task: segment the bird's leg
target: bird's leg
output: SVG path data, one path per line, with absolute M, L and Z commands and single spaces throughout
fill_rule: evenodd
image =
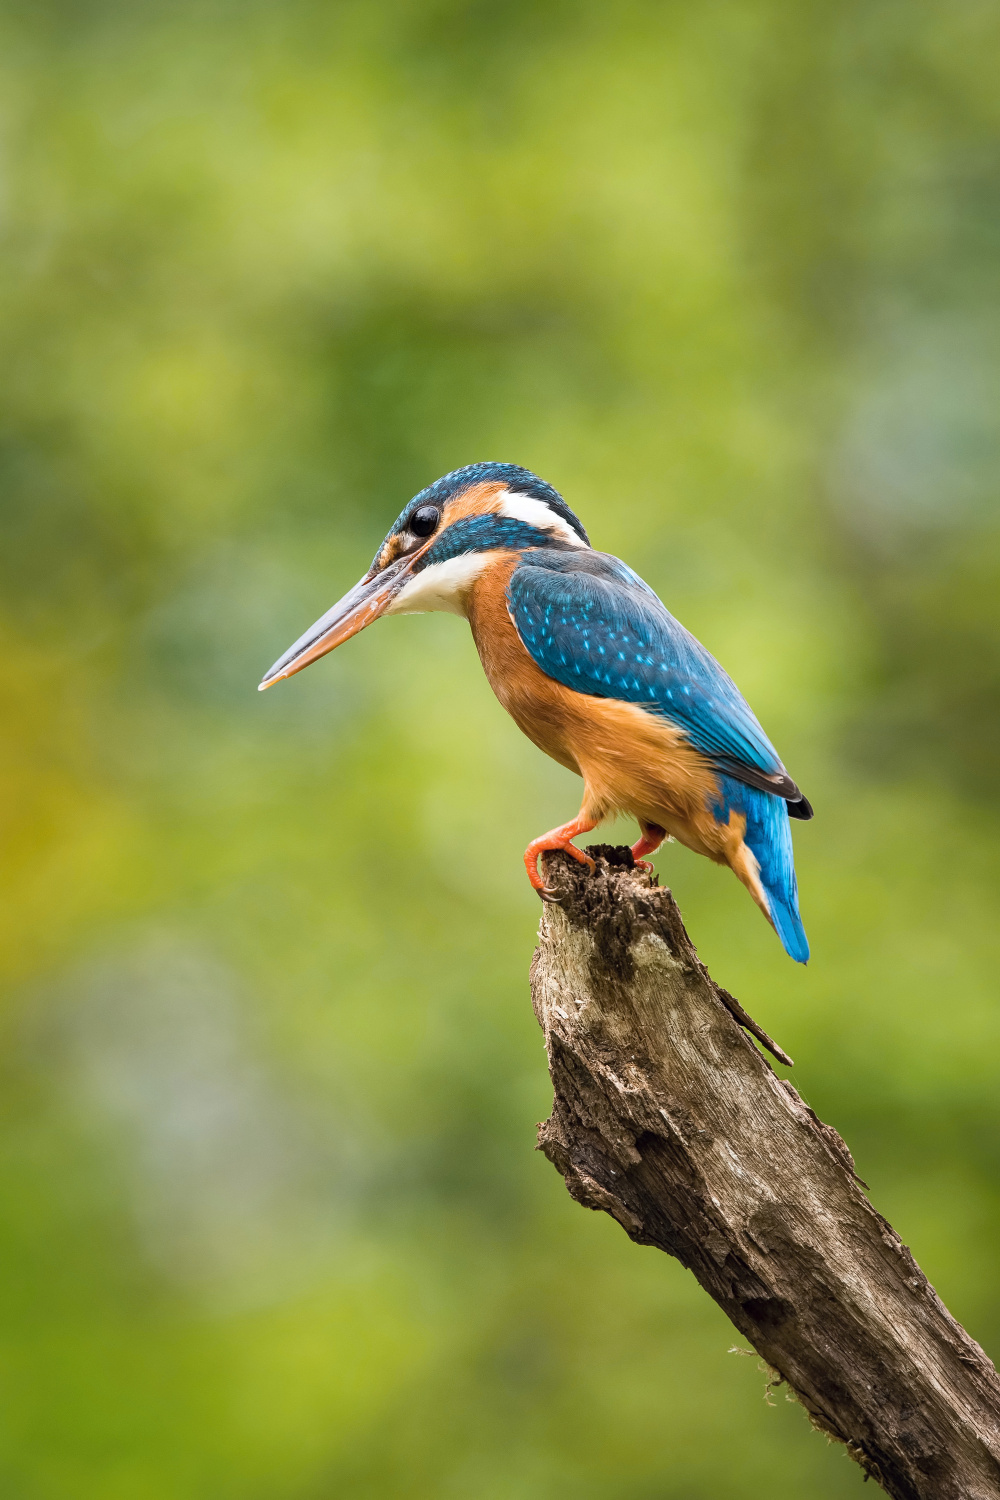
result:
M 589 832 L 597 826 L 597 821 L 588 819 L 582 812 L 574 820 L 541 836 L 530 843 L 525 853 L 524 860 L 530 882 L 544 901 L 554 899 L 553 895 L 546 886 L 538 870 L 538 859 L 543 852 L 562 850 L 580 862 L 589 866 L 592 871 L 595 867 L 595 861 L 571 842 L 575 836 Z
M 653 873 L 653 866 L 642 857 L 658 849 L 666 837 L 666 830 L 657 825 L 640 823 L 642 836 L 632 847 L 632 854 L 636 867 L 647 873 Z

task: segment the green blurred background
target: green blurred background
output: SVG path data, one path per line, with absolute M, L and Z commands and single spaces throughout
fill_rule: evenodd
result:
M 667 1500 L 857 1495 L 863 1476 L 766 1379 L 687 1272 L 574 1204 L 532 1145 L 551 1096 L 525 978 L 539 911 L 520 864 L 527 840 L 576 812 L 579 784 L 525 741 L 490 696 L 465 625 L 447 616 L 387 621 L 303 676 L 258 697 L 261 671 L 360 574 L 405 500 L 445 470 L 485 457 L 524 463 L 563 490 L 600 547 L 626 557 L 735 675 L 818 812 L 794 830 L 812 964 L 796 968 L 731 876 L 671 845 L 658 860 L 705 961 L 797 1058 L 793 1081 L 852 1144 L 862 1175 L 955 1313 L 993 1354 L 1000 1349 L 997 1248 L 1000 1225 L 1000 780 L 1000 93 L 996 87 L 1000 10 L 983 0 L 709 0 L 703 4 L 537 0 L 143 0 L 9 0 L 0 11 L 2 771 L 0 1126 L 0 1489 L 11 1500 Z

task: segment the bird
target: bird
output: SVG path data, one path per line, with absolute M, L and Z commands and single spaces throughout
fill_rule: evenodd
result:
M 557 490 L 525 467 L 492 460 L 459 467 L 423 489 L 403 508 L 363 578 L 279 657 L 260 683 L 261 691 L 300 671 L 385 615 L 444 611 L 467 619 L 487 678 L 500 703 L 535 746 L 584 779 L 582 806 L 574 819 L 531 841 L 524 855 L 529 881 L 543 899 L 555 899 L 538 868 L 542 853 L 559 850 L 593 869 L 595 861 L 572 842 L 615 813 L 634 817 L 641 833 L 631 852 L 637 867 L 652 872 L 647 857 L 670 838 L 732 870 L 775 930 L 790 958 L 807 963 L 810 949 L 800 915 L 790 821 L 811 819 L 813 807 L 792 780 L 756 717 L 728 674 L 628 564 L 593 547 L 583 524 Z

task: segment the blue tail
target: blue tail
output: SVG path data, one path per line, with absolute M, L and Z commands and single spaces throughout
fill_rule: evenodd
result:
M 721 777 L 722 795 L 716 816 L 723 810 L 725 819 L 731 809 L 746 816 L 745 842 L 759 862 L 761 882 L 768 900 L 771 917 L 786 952 L 796 961 L 804 964 L 808 961 L 810 949 L 799 912 L 790 823 L 784 799 L 747 786 L 729 777 Z

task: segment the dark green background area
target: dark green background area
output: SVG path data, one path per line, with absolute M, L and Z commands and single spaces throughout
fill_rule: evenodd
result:
M 669 845 L 657 860 L 707 964 L 796 1058 L 795 1084 L 847 1137 L 871 1190 L 955 1313 L 995 1356 L 1000 1349 L 997 1248 L 1000 1219 L 1000 176 L 999 10 L 981 0 L 464 3 L 34 0 L 0 10 L 0 679 L 3 687 L 0 1104 L 0 1491 L 11 1500 L 743 1500 L 857 1495 L 862 1474 L 783 1399 L 685 1271 L 574 1204 L 532 1145 L 551 1095 L 525 980 L 539 910 L 520 861 L 529 839 L 576 812 L 579 784 L 524 740 L 490 695 L 464 623 L 441 616 L 386 621 L 304 675 L 258 697 L 262 670 L 359 575 L 405 500 L 445 470 L 486 457 L 527 464 L 561 489 L 600 548 L 623 555 L 735 675 L 818 814 L 794 830 L 811 965 L 795 967 L 732 876 Z

